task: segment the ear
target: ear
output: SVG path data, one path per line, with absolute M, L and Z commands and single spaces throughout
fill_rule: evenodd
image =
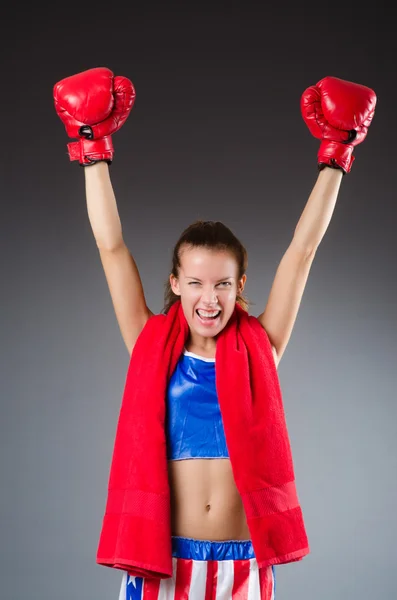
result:
M 172 291 L 173 291 L 173 293 L 179 296 L 182 294 L 180 294 L 179 285 L 179 281 L 172 273 L 169 278 Z
M 243 274 L 243 275 L 239 281 L 238 284 L 238 292 L 241 293 L 243 292 L 247 277 L 246 274 Z

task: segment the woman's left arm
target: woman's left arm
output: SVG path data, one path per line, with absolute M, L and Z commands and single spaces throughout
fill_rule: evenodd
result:
M 365 139 L 375 111 L 376 96 L 373 90 L 365 86 L 333 77 L 326 77 L 304 91 L 301 98 L 301 109 L 302 115 L 312 135 L 321 140 L 317 156 L 317 160 L 320 171 L 316 182 L 296 227 L 293 239 L 278 267 L 265 310 L 258 318 L 267 333 L 272 346 L 274 358 L 277 365 L 287 346 L 297 315 L 310 269 L 317 249 L 329 225 L 335 206 L 343 174 L 350 172 L 354 159 L 352 154 L 354 147 Z
M 296 319 L 310 270 L 317 249 L 327 229 L 334 211 L 343 174 L 341 170 L 325 167 L 319 174 L 315 184 L 296 227 L 293 238 L 278 267 L 271 289 L 265 310 L 258 319 L 266 331 L 273 347 L 273 354 L 277 366 L 283 354 L 290 338 Z

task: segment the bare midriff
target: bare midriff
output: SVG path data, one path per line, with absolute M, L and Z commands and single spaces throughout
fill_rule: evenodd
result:
M 249 540 L 250 536 L 242 501 L 234 480 L 230 459 L 226 458 L 201 459 L 168 460 L 168 472 L 171 496 L 171 525 L 172 535 L 202 540 L 220 541 L 229 540 Z

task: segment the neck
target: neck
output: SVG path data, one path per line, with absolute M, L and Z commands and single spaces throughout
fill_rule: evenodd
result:
M 193 352 L 200 355 L 211 357 L 215 356 L 216 346 L 216 336 L 210 338 L 194 335 L 193 336 L 191 331 L 185 343 L 186 350 Z

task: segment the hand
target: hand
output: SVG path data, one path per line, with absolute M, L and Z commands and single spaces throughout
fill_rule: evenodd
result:
M 114 76 L 110 69 L 103 67 L 97 67 L 66 78 L 55 84 L 53 93 L 56 111 L 64 124 L 69 137 L 80 140 L 67 144 L 70 160 L 79 160 L 81 166 L 87 166 L 103 160 L 111 164 L 114 154 L 114 150 L 111 135 L 119 129 L 125 122 L 135 102 L 135 90 L 131 81 L 125 77 Z
M 303 93 L 301 99 L 301 110 L 303 118 L 313 136 L 322 140 L 318 153 L 318 165 L 320 170 L 326 166 L 342 169 L 344 173 L 350 172 L 354 158 L 352 154 L 354 147 L 364 140 L 373 117 L 377 98 L 373 90 L 365 86 L 330 76 L 320 80 L 317 84 L 306 89 Z

